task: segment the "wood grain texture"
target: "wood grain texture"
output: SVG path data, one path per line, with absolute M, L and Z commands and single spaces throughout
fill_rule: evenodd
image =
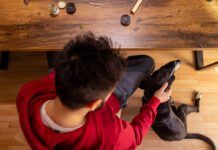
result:
M 157 68 L 171 60 L 180 59 L 184 62 L 176 73 L 176 80 L 173 85 L 173 93 L 172 95 L 177 103 L 181 103 L 192 104 L 193 90 L 199 90 L 204 94 L 201 102 L 200 113 L 193 113 L 188 116 L 188 132 L 194 132 L 201 133 L 206 135 L 213 139 L 217 146 L 218 144 L 218 68 L 211 69 L 206 71 L 197 72 L 193 67 L 193 56 L 192 52 L 186 51 L 178 51 L 175 48 L 173 52 L 153 51 L 127 51 L 125 55 L 146 54 L 151 56 L 155 59 Z M 0 71 L 0 150 L 28 150 L 29 148 L 20 130 L 15 103 L 15 99 L 18 91 L 22 84 L 47 74 L 46 54 L 42 52 L 12 52 L 10 65 L 8 71 Z M 160 140 L 152 129 L 148 134 L 144 139 L 138 149 L 141 150 L 202 150 L 209 150 L 208 145 L 203 142 L 196 140 L 185 140 L 177 142 L 165 142 Z M 128 107 L 122 111 L 122 118 L 131 121 L 134 115 L 138 114 L 141 103 L 142 90 L 138 90 L 130 97 Z M 218 51 L 205 51 L 205 65 L 217 59 L 218 55 Z
M 131 25 L 127 27 L 123 27 L 120 23 L 120 17 L 124 14 L 129 14 L 131 9 L 134 5 L 136 1 L 124 0 L 113 1 L 107 0 L 101 0 L 102 6 L 97 6 L 89 5 L 89 0 L 76 0 L 74 1 L 77 7 L 77 12 L 73 15 L 69 15 L 62 9 L 59 16 L 54 18 L 49 15 L 49 4 L 52 0 L 31 0 L 29 5 L 25 5 L 22 0 L 1 0 L 0 11 L 0 50 L 27 51 L 39 50 L 43 51 L 48 50 L 60 50 L 75 35 L 89 31 L 93 31 L 96 35 L 104 35 L 109 36 L 120 45 L 124 49 L 136 48 L 141 49 L 148 49 L 181 48 L 189 50 L 193 50 L 195 48 L 218 48 L 218 1 L 214 0 L 211 2 L 204 0 L 150 0 L 147 5 L 147 1 L 143 1 L 140 7 L 137 11 L 135 15 L 131 15 L 132 21 Z

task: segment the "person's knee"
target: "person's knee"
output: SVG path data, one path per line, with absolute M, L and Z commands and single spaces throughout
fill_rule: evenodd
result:
M 152 69 L 155 65 L 154 59 L 151 57 L 147 55 L 141 55 L 143 56 L 142 59 L 142 63 L 146 64 L 147 66 L 149 63 L 149 67 L 150 65 Z
M 155 62 L 153 58 L 147 55 L 137 55 L 133 56 L 129 56 L 127 59 L 130 63 L 134 64 L 138 64 L 136 65 L 141 66 L 140 69 L 141 67 L 140 71 L 145 73 L 153 71 L 153 70 L 155 66 Z

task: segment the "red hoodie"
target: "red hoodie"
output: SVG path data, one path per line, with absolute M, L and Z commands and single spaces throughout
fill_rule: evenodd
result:
M 113 93 L 108 100 L 101 109 L 93 112 L 88 113 L 86 117 L 86 121 L 85 125 L 74 131 L 69 132 L 65 133 L 59 133 L 44 125 L 42 122 L 40 115 L 40 108 L 45 101 L 53 99 L 57 96 L 55 90 L 54 73 L 53 73 L 39 80 L 33 81 L 24 85 L 19 92 L 17 99 L 17 107 L 19 115 L 20 123 L 22 129 L 27 141 L 33 150 L 48 150 L 53 149 L 70 150 L 91 149 L 112 150 L 117 149 L 121 150 L 130 149 L 135 149 L 137 145 L 141 144 L 143 137 L 148 131 L 154 121 L 157 112 L 156 110 L 160 102 L 157 98 L 153 97 L 148 103 L 143 105 L 139 114 L 135 117 L 131 123 L 130 123 L 119 118 L 115 115 L 119 110 L 120 108 L 119 102 L 116 96 Z

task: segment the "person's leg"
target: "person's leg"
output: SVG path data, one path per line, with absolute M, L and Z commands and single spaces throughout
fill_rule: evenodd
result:
M 135 56 L 131 56 L 127 58 L 127 67 L 126 71 L 121 78 L 116 87 L 114 92 L 115 94 L 118 98 L 120 102 L 121 106 L 121 108 L 125 107 L 127 104 L 127 100 L 129 96 L 131 96 L 138 87 L 140 85 L 141 81 L 151 74 L 155 67 L 154 62 L 154 61 L 150 56 L 144 55 L 137 55 Z

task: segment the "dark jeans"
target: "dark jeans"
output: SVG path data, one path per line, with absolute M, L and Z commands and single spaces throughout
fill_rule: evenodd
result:
M 131 56 L 127 58 L 127 67 L 126 71 L 121 78 L 116 87 L 114 92 L 115 94 L 118 98 L 120 102 L 121 108 L 125 107 L 127 105 L 127 101 L 128 97 L 132 95 L 138 87 L 140 85 L 141 81 L 151 74 L 155 67 L 154 61 L 150 56 L 144 55 L 137 55 L 135 56 Z

